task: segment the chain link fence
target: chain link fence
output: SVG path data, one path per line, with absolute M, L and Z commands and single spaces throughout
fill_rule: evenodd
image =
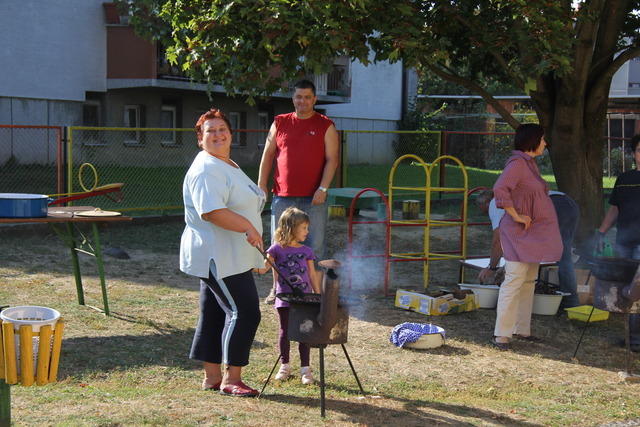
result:
M 75 201 L 76 205 L 87 204 L 125 212 L 137 216 L 182 212 L 182 180 L 198 150 L 194 129 L 67 127 L 66 145 L 62 128 L 45 126 L 14 126 L 0 125 L 0 192 L 49 194 L 76 193 L 107 184 L 123 183 L 122 200 L 117 202 L 105 196 Z M 344 130 L 340 132 L 343 153 L 340 174 L 336 182 L 345 187 L 373 187 L 387 193 L 389 172 L 395 160 L 405 154 L 415 154 L 430 163 L 441 154 L 454 155 L 470 168 L 500 171 L 512 150 L 513 132 L 413 131 L 370 131 Z M 252 179 L 256 180 L 262 151 L 268 130 L 235 130 L 232 157 Z M 632 168 L 633 158 L 629 149 L 629 138 L 608 138 L 604 148 L 603 169 L 605 176 L 615 176 Z M 423 168 L 406 161 L 397 168 L 394 184 L 398 186 L 418 186 L 425 181 Z M 458 183 L 441 181 L 445 173 L 435 169 L 431 176 L 433 185 L 455 185 Z M 544 156 L 541 171 L 546 174 L 551 171 L 549 156 Z M 474 181 L 473 173 L 470 173 L 470 186 L 489 184 Z M 447 176 L 460 175 L 448 172 L 455 165 L 447 165 Z M 79 168 L 88 162 L 94 167 Z
M 94 203 L 107 210 L 111 209 L 129 213 L 133 215 L 152 215 L 183 212 L 182 183 L 189 166 L 200 149 L 193 129 L 70 127 L 67 157 L 67 187 L 69 193 L 76 193 L 97 186 L 115 183 L 123 183 L 121 202 L 104 198 Z M 234 143 L 231 156 L 252 179 L 256 179 L 261 151 L 260 145 L 264 143 L 267 131 L 240 130 L 234 132 Z M 93 167 L 80 168 L 84 163 L 90 163 Z M 82 200 L 74 203 L 81 204 Z
M 440 154 L 441 131 L 374 131 L 342 130 L 342 186 L 355 188 L 373 187 L 387 193 L 390 169 L 397 158 L 406 154 L 414 154 L 420 157 L 426 162 L 433 162 Z M 416 182 L 424 182 L 424 173 L 422 168 L 403 163 L 399 166 L 395 176 L 395 185 L 416 185 Z
M 0 193 L 18 193 L 55 194 L 63 191 L 63 177 L 62 140 L 63 128 L 50 126 L 32 126 L 0 125 Z

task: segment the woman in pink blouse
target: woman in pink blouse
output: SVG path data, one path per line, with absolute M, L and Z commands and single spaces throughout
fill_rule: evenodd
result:
M 543 128 L 537 124 L 524 124 L 517 128 L 514 141 L 515 149 L 506 163 L 505 168 L 493 187 L 497 207 L 504 209 L 506 213 L 500 223 L 499 230 L 505 261 L 505 279 L 500 288 L 497 309 L 497 316 L 492 343 L 501 350 L 508 350 L 511 337 L 532 341 L 539 341 L 531 333 L 531 317 L 535 284 L 540 262 L 554 262 L 560 259 L 563 248 L 555 210 L 548 193 L 548 185 L 541 177 L 534 158 L 542 154 L 546 146 Z

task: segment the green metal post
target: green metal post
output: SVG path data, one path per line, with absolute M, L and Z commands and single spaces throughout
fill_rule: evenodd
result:
M 74 236 L 73 231 L 73 227 L 71 223 L 67 223 L 68 240 L 67 243 L 70 249 L 72 261 L 73 270 L 77 291 L 77 295 L 79 305 L 85 305 L 83 288 L 78 257 L 76 250 L 76 245 Z
M 11 409 L 10 386 L 4 380 L 0 379 L 0 427 L 10 427 L 11 423 Z
M 105 278 L 103 261 L 100 242 L 98 226 L 96 222 L 93 222 L 92 224 L 94 239 L 94 245 L 95 243 L 94 252 L 95 256 L 99 274 L 102 293 L 103 302 L 105 315 L 109 316 L 110 313 L 108 303 L 108 299 Z

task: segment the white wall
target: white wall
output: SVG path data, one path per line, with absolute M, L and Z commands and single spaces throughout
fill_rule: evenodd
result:
M 402 84 L 403 70 L 402 63 L 398 62 L 393 64 L 386 62 L 381 62 L 365 67 L 360 61 L 351 62 L 351 102 L 344 104 L 335 104 L 323 105 L 318 108 L 325 108 L 327 115 L 333 118 L 376 119 L 396 121 L 401 119 L 402 109 Z
M 381 62 L 365 66 L 357 60 L 351 63 L 351 102 L 343 104 L 332 104 L 318 106 L 326 110 L 326 114 L 333 119 L 338 129 L 343 130 L 362 131 L 355 133 L 347 133 L 347 159 L 350 164 L 384 164 L 393 162 L 395 155 L 392 144 L 396 135 L 388 133 L 375 133 L 366 131 L 391 131 L 397 129 L 396 122 L 402 118 L 403 78 L 403 70 L 402 63 L 395 63 Z
M 627 95 L 628 94 L 629 72 L 629 62 L 625 62 L 620 68 L 613 76 L 610 88 L 609 96 L 611 97 Z
M 8 97 L 84 101 L 86 91 L 106 91 L 106 31 L 102 0 L 1 0 L 0 5 L 0 86 L 0 96 Z

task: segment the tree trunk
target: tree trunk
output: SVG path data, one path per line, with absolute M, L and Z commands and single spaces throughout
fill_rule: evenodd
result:
M 559 190 L 566 193 L 578 203 L 581 213 L 576 238 L 576 247 L 583 247 L 588 242 L 594 231 L 599 225 L 603 215 L 602 168 L 604 119 L 606 119 L 606 100 L 604 107 L 597 114 L 585 112 L 585 97 L 580 94 L 570 93 L 574 89 L 559 90 L 546 131 L 551 145 L 550 151 L 553 169 Z

